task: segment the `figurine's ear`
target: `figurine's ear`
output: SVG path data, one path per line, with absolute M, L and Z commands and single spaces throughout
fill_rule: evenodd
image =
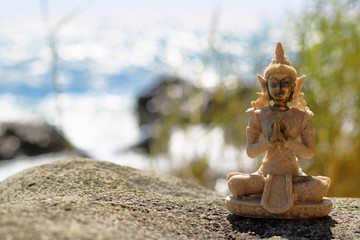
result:
M 305 96 L 303 95 L 305 94 L 301 93 L 301 89 L 306 76 L 304 75 L 298 78 L 297 78 L 295 83 L 296 83 L 294 92 L 293 97 L 293 107 L 297 108 L 302 111 L 304 111 L 307 109 L 306 104 L 306 102 L 303 97 Z
M 295 94 L 296 94 L 300 93 L 303 83 L 306 77 L 306 75 L 302 75 L 301 77 L 297 78 L 295 84 L 296 82 L 295 90 Z
M 262 76 L 258 74 L 257 77 L 259 81 L 261 87 L 263 91 L 263 92 L 267 92 L 266 81 L 266 79 Z

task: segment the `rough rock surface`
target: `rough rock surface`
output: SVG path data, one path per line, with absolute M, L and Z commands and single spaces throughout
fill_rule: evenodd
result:
M 298 220 L 253 219 L 240 217 L 231 214 L 225 209 L 223 198 L 212 191 L 191 183 L 176 178 L 116 165 L 112 163 L 80 158 L 56 162 L 29 169 L 12 176 L 0 183 L 0 239 L 24 240 L 31 239 L 262 239 L 266 238 L 285 239 L 360 239 L 360 199 L 333 198 L 334 209 L 330 216 L 318 219 Z

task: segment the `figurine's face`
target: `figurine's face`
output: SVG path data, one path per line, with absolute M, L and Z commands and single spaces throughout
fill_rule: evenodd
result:
M 292 94 L 293 86 L 293 81 L 291 77 L 289 75 L 285 74 L 274 74 L 270 75 L 267 81 L 267 85 L 270 97 L 276 102 L 287 102 L 289 101 Z

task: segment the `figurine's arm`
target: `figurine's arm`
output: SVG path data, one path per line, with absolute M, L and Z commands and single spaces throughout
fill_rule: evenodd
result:
M 312 126 L 311 119 L 309 118 L 305 120 L 301 133 L 301 143 L 295 140 L 287 140 L 285 143 L 285 147 L 289 148 L 294 154 L 300 157 L 307 159 L 311 159 L 313 156 L 315 152 L 315 132 L 313 127 Z
M 247 139 L 247 146 L 246 150 L 249 157 L 254 158 L 268 149 L 268 147 L 272 144 L 266 139 L 262 139 L 264 140 L 259 141 L 259 138 L 261 134 L 261 132 L 259 124 L 255 118 L 257 117 L 254 115 L 249 119 L 249 123 L 246 129 Z

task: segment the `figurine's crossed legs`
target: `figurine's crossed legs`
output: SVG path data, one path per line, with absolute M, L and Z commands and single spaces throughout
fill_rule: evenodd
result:
M 296 196 L 296 201 L 311 202 L 321 202 L 323 197 L 327 194 L 330 184 L 330 178 L 322 176 L 313 176 L 315 177 L 307 176 L 303 176 L 293 176 L 293 192 Z M 227 179 L 228 177 L 228 185 L 230 190 L 234 197 L 238 198 L 242 198 L 244 196 L 256 196 L 262 193 L 265 185 L 265 177 L 256 173 L 252 174 L 247 174 L 241 173 L 235 172 L 237 173 L 229 173 Z

